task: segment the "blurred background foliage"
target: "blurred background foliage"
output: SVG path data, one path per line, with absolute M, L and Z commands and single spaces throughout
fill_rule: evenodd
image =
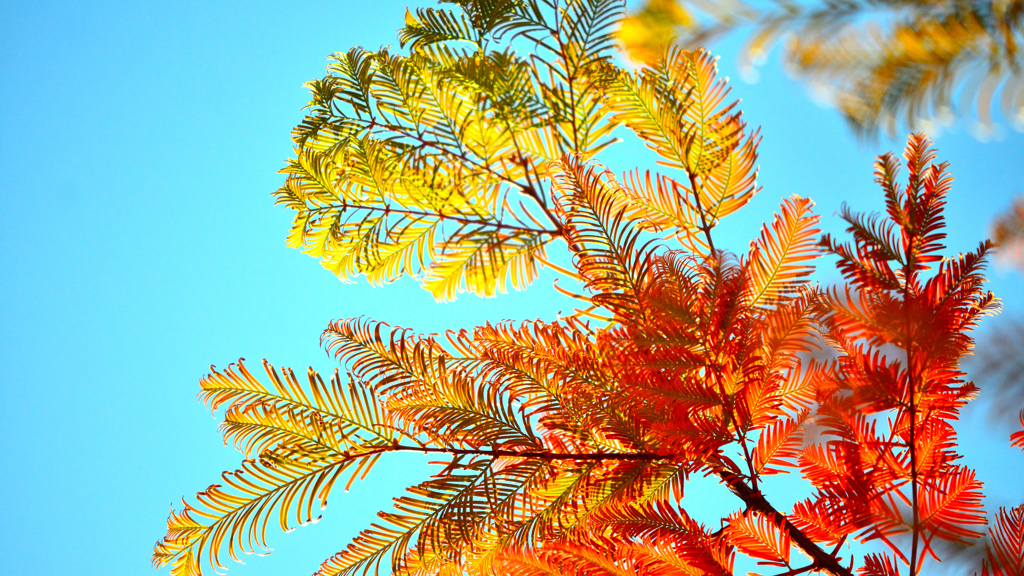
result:
M 750 75 L 775 44 L 783 44 L 783 60 L 789 72 L 838 109 L 859 136 L 874 137 L 881 131 L 893 136 L 904 130 L 934 132 L 936 127 L 952 123 L 959 117 L 970 116 L 978 137 L 991 136 L 998 128 L 993 108 L 1000 107 L 1005 121 L 1019 129 L 1024 121 L 1024 75 L 1018 46 L 1022 39 L 1021 20 L 1024 0 L 812 0 L 804 3 L 785 0 L 751 3 L 738 0 L 651 0 L 630 15 L 621 28 L 620 38 L 633 59 L 648 60 L 670 41 L 686 47 L 709 46 L 733 32 L 747 35 L 740 65 Z

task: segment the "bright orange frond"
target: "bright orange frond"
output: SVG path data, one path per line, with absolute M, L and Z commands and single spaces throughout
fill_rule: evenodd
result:
M 776 520 L 755 511 L 749 511 L 745 513 L 738 512 L 729 517 L 725 532 L 730 542 L 743 552 L 752 557 L 764 560 L 764 564 L 784 566 L 789 565 L 791 541 L 789 532 Z

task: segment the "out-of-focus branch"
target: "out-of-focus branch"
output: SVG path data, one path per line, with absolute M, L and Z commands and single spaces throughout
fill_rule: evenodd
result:
M 1024 196 L 1017 196 L 1008 210 L 1003 213 L 993 222 L 991 234 L 993 239 L 999 246 L 997 259 L 1002 263 L 1024 272 Z
M 752 70 L 780 40 L 784 45 L 783 61 L 789 71 L 838 108 L 858 135 L 871 138 L 883 131 L 892 135 L 901 130 L 901 124 L 912 130 L 933 130 L 937 126 L 974 113 L 973 127 L 981 139 L 996 129 L 993 106 L 1001 106 L 1005 121 L 1019 128 L 1024 120 L 1024 57 L 1018 47 L 1024 42 L 1024 0 L 984 0 L 921 2 L 910 0 L 892 0 L 882 3 L 865 0 L 827 0 L 756 2 L 733 0 L 652 0 L 624 21 L 619 38 L 634 59 L 647 60 L 671 40 L 685 47 L 706 46 L 741 29 L 747 37 L 741 56 L 741 68 Z
M 1001 318 L 993 323 L 992 331 L 981 337 L 976 347 L 976 355 L 970 360 L 971 375 L 981 389 L 983 398 L 991 399 L 998 398 L 998 402 L 990 402 L 988 406 L 997 420 L 1015 424 L 1017 415 L 1024 403 L 1024 322 L 1024 317 Z

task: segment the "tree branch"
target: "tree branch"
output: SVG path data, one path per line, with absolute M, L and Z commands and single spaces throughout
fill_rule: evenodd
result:
M 345 203 L 340 205 L 336 204 L 329 204 L 310 210 L 310 213 L 322 212 L 339 208 L 343 210 L 349 208 L 360 210 L 383 212 L 387 214 L 392 213 L 421 218 L 436 218 L 460 223 L 466 225 L 475 225 L 513 231 L 534 233 L 552 236 L 562 236 L 562 231 L 505 224 L 499 221 L 479 220 L 435 212 L 427 212 L 381 206 L 373 206 Z
M 757 511 L 771 518 L 780 524 L 789 533 L 791 541 L 813 561 L 809 570 L 819 570 L 835 576 L 854 576 L 852 570 L 842 566 L 835 557 L 823 549 L 789 521 L 786 515 L 775 509 L 765 498 L 761 492 L 755 491 L 742 481 L 741 477 L 718 466 L 712 466 L 712 470 L 729 488 L 732 492 L 742 500 L 748 509 Z
M 531 458 L 549 461 L 571 460 L 580 461 L 648 461 L 672 459 L 676 455 L 640 452 L 636 453 L 605 453 L 601 452 L 587 453 L 556 453 L 545 451 L 531 451 L 467 449 L 400 445 L 394 444 L 381 451 L 405 451 L 427 453 L 441 453 L 459 456 L 472 455 L 499 457 Z
M 700 201 L 698 180 L 696 175 L 688 172 L 688 174 L 697 210 L 701 220 L 701 229 L 704 233 L 706 239 L 708 243 L 711 255 L 714 256 L 716 252 L 711 235 L 711 228 L 708 224 L 703 208 Z

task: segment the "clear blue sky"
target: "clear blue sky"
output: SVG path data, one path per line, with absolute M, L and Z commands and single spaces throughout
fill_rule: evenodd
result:
M 197 382 L 211 363 L 221 367 L 240 358 L 329 371 L 334 365 L 317 344 L 320 332 L 332 318 L 366 315 L 430 332 L 508 318 L 550 318 L 572 306 L 550 289 L 550 274 L 529 291 L 487 300 L 467 297 L 443 306 L 408 282 L 381 289 L 341 284 L 310 258 L 283 245 L 290 215 L 268 196 L 283 180 L 276 172 L 290 153 L 289 133 L 307 99 L 302 82 L 323 75 L 326 55 L 354 46 L 393 44 L 406 7 L 404 2 L 59 2 L 7 0 L 0 7 L 0 363 L 0 573 L 9 576 L 62 573 L 148 575 L 150 546 L 160 537 L 170 505 L 218 480 L 219 471 L 236 468 L 240 455 L 222 444 L 214 418 L 196 403 Z M 903 147 L 896 141 L 869 147 L 855 143 L 833 111 L 817 107 L 771 58 L 758 84 L 735 83 L 749 122 L 763 126 L 761 195 L 724 228 L 731 248 L 740 250 L 785 195 L 814 197 L 827 225 L 836 230 L 834 213 L 843 199 L 859 210 L 879 210 L 882 198 L 871 181 L 871 158 L 881 150 Z M 1010 131 L 1000 142 L 978 143 L 961 124 L 938 138 L 941 157 L 950 161 L 957 179 L 950 202 L 951 248 L 970 249 L 985 235 L 990 218 L 1024 188 L 1024 136 Z M 271 534 L 274 554 L 231 569 L 235 575 L 307 574 L 339 548 L 403 487 L 414 482 L 400 462 L 381 468 L 371 482 L 334 497 L 322 522 L 286 535 Z M 1004 449 L 1007 431 L 986 425 L 983 410 L 971 412 L 965 442 L 978 450 L 970 459 L 1001 503 L 1024 501 L 1024 489 L 1000 473 L 1024 470 L 1024 457 Z M 991 284 L 1011 316 L 1024 310 L 1019 274 L 996 270 Z M 734 51 L 726 48 L 721 63 L 723 72 L 736 78 Z

